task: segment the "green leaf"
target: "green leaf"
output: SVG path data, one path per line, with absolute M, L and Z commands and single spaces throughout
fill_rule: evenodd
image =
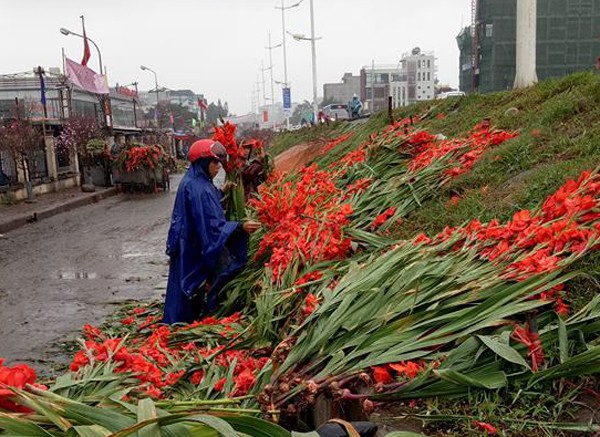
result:
M 194 416 L 186 419 L 186 421 L 192 421 L 202 423 L 212 428 L 218 432 L 224 437 L 239 437 L 234 428 L 226 421 L 221 418 L 209 415 L 201 415 L 197 416 Z
M 386 437 L 426 437 L 422 434 L 406 431 L 397 431 L 387 434 L 386 433 Z
M 137 418 L 138 422 L 141 422 L 159 417 L 158 416 L 155 405 L 151 398 L 146 398 L 139 401 L 137 411 Z M 162 437 L 159 425 L 156 423 L 152 423 L 138 431 L 138 437 Z
M 237 416 L 223 416 L 222 419 L 227 422 L 237 431 L 252 437 L 290 437 L 290 432 L 276 424 L 256 417 L 236 415 Z
M 525 360 L 515 349 L 504 343 L 502 343 L 489 336 L 479 335 L 477 337 L 490 349 L 499 356 L 505 360 L 522 366 L 528 369 L 530 368 L 528 364 Z
M 568 337 L 566 325 L 560 316 L 556 316 L 558 317 L 558 328 L 559 350 L 559 355 L 560 363 L 563 363 L 567 361 L 569 357 L 568 346 Z
M 505 386 L 507 382 L 506 373 L 497 371 L 495 372 L 490 372 L 483 374 L 476 374 L 467 375 L 460 372 L 449 370 L 437 370 L 433 372 L 438 375 L 442 379 L 458 385 L 462 385 L 471 387 L 491 389 L 497 389 Z
M 105 428 L 98 425 L 93 425 L 89 426 L 74 426 L 73 429 L 79 437 L 106 437 L 112 435 L 111 431 L 110 431 Z
M 38 425 L 21 418 L 8 414 L 0 412 L 0 429 L 4 430 L 12 435 L 36 437 L 45 437 L 52 436 L 52 434 L 46 431 Z

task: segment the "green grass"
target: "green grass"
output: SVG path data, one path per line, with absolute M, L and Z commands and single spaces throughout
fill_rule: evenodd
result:
M 407 218 L 392 234 L 399 238 L 410 238 L 420 232 L 436 234 L 446 226 L 458 226 L 476 218 L 484 222 L 496 218 L 502 221 L 509 220 L 517 210 L 534 208 L 569 179 L 577 178 L 583 170 L 592 170 L 600 165 L 600 75 L 592 72 L 584 72 L 558 79 L 546 81 L 528 89 L 422 103 L 394 111 L 395 120 L 412 115 L 426 115 L 419 126 L 433 133 L 441 133 L 449 137 L 464 136 L 485 117 L 490 117 L 493 127 L 520 131 L 520 136 L 486 152 L 468 173 L 454 180 Z M 581 418 L 571 417 L 581 397 L 557 383 L 530 393 L 520 393 L 518 387 L 496 392 L 479 393 L 462 402 L 442 401 L 420 407 L 420 411 L 430 414 L 468 416 L 502 425 L 507 435 L 524 436 L 551 435 L 566 435 L 546 425 L 557 420 L 568 422 Z M 567 284 L 568 301 L 573 312 L 579 310 L 600 292 L 600 252 L 595 252 L 574 264 L 570 269 L 582 273 Z M 356 129 L 355 136 L 332 151 L 322 165 L 332 162 L 367 139 L 370 134 L 383 128 L 387 122 L 387 114 L 381 113 Z M 450 420 L 428 426 L 427 435 L 483 435 L 466 420 Z M 281 147 L 291 147 L 298 138 L 286 134 L 277 139 Z M 321 130 L 332 138 L 344 130 L 338 125 Z M 598 390 L 598 378 L 585 382 Z M 507 114 L 508 108 L 517 108 L 517 114 Z M 534 427 L 530 420 L 546 422 Z

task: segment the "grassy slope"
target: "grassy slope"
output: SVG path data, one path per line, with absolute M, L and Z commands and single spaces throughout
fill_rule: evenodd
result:
M 548 80 L 528 89 L 422 103 L 397 110 L 393 116 L 398 119 L 414 114 L 427 114 L 426 118 L 419 126 L 433 133 L 441 133 L 449 137 L 465 135 L 485 117 L 490 117 L 493 127 L 509 130 L 518 130 L 522 135 L 487 152 L 471 171 L 455 180 L 408 218 L 396 232 L 398 237 L 407 238 L 421 232 L 432 234 L 439 232 L 446 226 L 456 226 L 476 218 L 484 222 L 496 218 L 506 222 L 517 210 L 533 208 L 570 178 L 576 178 L 584 169 L 594 169 L 600 162 L 600 75 L 589 72 L 575 74 L 558 80 Z M 293 145 L 329 136 L 333 137 L 348 130 L 349 124 L 336 124 L 329 128 L 325 127 L 303 130 L 281 135 L 275 141 L 274 152 L 285 150 Z M 386 114 L 381 113 L 356 129 L 356 135 L 332 151 L 328 161 L 332 161 L 367 139 L 370 134 L 383 128 L 387 122 Z M 575 308 L 599 289 L 592 278 L 581 278 L 571 284 L 572 297 Z M 600 254 L 596 253 L 576 266 L 590 273 L 600 272 Z M 510 108 L 518 108 L 518 113 L 510 115 L 505 112 Z M 458 196 L 458 202 L 448 202 L 453 196 Z M 437 114 L 444 114 L 445 118 L 438 118 Z

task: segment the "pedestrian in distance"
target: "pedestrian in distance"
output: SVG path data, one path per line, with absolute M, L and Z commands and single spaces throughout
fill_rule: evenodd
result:
M 190 167 L 179 185 L 174 206 L 168 235 L 166 252 L 170 259 L 169 275 L 164 309 L 163 322 L 168 324 L 181 323 L 190 323 L 215 310 L 217 306 L 219 290 L 244 267 L 247 261 L 248 235 L 256 231 L 260 226 L 258 222 L 249 220 L 244 222 L 226 221 L 221 202 L 221 194 L 212 181 L 228 157 L 226 151 L 222 144 L 213 140 L 205 139 L 194 142 L 189 151 Z
M 361 113 L 362 107 L 362 103 L 356 94 L 354 94 L 352 98 L 348 103 L 348 111 L 352 120 L 359 117 Z
M 252 139 L 244 142 L 241 146 L 245 161 L 244 165 L 241 171 L 242 182 L 244 187 L 244 197 L 247 202 L 258 190 L 259 185 L 266 181 L 269 172 L 268 163 L 269 158 L 266 153 L 263 146 L 259 140 Z

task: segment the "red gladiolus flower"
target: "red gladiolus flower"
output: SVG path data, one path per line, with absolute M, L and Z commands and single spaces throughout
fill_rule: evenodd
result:
M 152 385 L 149 385 L 144 391 L 143 389 L 143 393 L 147 394 L 150 397 L 155 399 L 159 399 L 163 394 L 161 390 Z
M 488 435 L 492 436 L 497 434 L 497 429 L 489 423 L 477 421 L 473 421 L 472 423 L 479 429 L 484 432 Z
M 511 335 L 511 338 L 527 346 L 529 350 L 529 355 L 532 360 L 532 371 L 535 373 L 538 369 L 538 365 L 544 362 L 544 355 L 543 348 L 538 334 L 532 331 L 528 328 L 526 329 L 517 325 Z
M 135 324 L 135 318 L 133 317 L 127 317 L 129 318 L 122 319 L 121 322 L 122 325 L 131 325 Z
M 233 393 L 231 394 L 234 396 L 243 396 L 247 394 L 249 390 L 253 387 L 256 382 L 256 378 L 252 371 L 247 368 L 233 378 L 235 384 Z
M 304 304 L 302 308 L 302 313 L 304 316 L 308 316 L 313 313 L 319 303 L 319 300 L 311 293 L 309 293 L 306 297 L 304 301 Z
M 204 371 L 200 370 L 198 370 L 193 373 L 190 379 L 190 382 L 195 385 L 199 385 L 202 381 L 204 377 Z
M 4 409 L 16 412 L 29 412 L 31 411 L 27 408 L 16 404 L 9 399 L 15 394 L 6 386 L 21 389 L 25 388 L 26 384 L 35 384 L 36 374 L 35 370 L 25 364 L 19 364 L 11 366 L 4 366 L 4 359 L 0 358 L 0 409 Z
M 223 390 L 225 382 L 227 381 L 227 378 L 221 378 L 215 383 L 214 388 L 215 391 L 220 392 Z
M 84 336 L 89 340 L 96 340 L 100 339 L 104 336 L 103 335 L 101 330 L 93 326 L 88 324 L 84 324 L 83 329 Z
M 393 216 L 396 212 L 396 208 L 392 207 L 390 208 L 389 208 L 381 214 L 374 219 L 370 226 L 370 228 L 372 231 L 376 230 L 381 226 L 388 221 L 389 218 Z
M 418 363 L 411 361 L 402 361 L 404 362 L 389 364 L 389 367 L 394 370 L 400 375 L 403 375 L 410 379 L 414 378 L 425 369 L 426 366 L 424 362 Z
M 393 382 L 394 380 L 388 370 L 386 366 L 375 366 L 371 368 L 373 373 L 373 378 L 376 383 L 381 384 L 387 384 Z

